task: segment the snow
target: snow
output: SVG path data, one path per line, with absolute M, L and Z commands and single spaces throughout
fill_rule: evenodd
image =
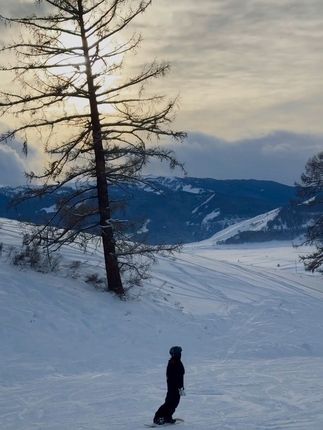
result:
M 150 219 L 147 219 L 143 225 L 137 232 L 137 234 L 141 234 L 148 233 L 149 231 L 148 226 L 151 221 Z
M 264 214 L 259 215 L 250 219 L 238 222 L 218 232 L 209 239 L 206 240 L 205 243 L 209 243 L 210 246 L 214 245 L 221 241 L 224 241 L 236 235 L 241 232 L 246 231 L 259 231 L 265 229 L 269 221 L 273 220 L 278 214 L 281 209 L 277 208 L 268 212 Z
M 191 184 L 187 185 L 186 185 L 182 187 L 182 189 L 183 191 L 195 194 L 199 194 L 204 192 L 206 191 L 200 188 L 194 187 L 193 188 Z
M 314 201 L 315 203 L 316 197 L 317 196 L 314 196 L 299 204 L 298 204 L 299 206 L 304 205 L 309 205 L 313 203 Z
M 57 211 L 57 207 L 55 203 L 54 205 L 51 206 L 46 208 L 43 208 L 41 209 L 47 213 L 53 213 Z
M 204 217 L 202 221 L 202 224 L 206 224 L 211 221 L 218 217 L 220 214 L 221 213 L 220 210 L 217 209 L 213 211 Z
M 201 204 L 200 205 L 193 209 L 192 214 L 195 214 L 200 208 L 204 206 L 215 197 L 215 193 L 213 194 L 209 197 Z
M 141 183 L 139 182 L 135 184 L 135 188 L 141 189 L 147 192 L 153 193 L 159 195 L 163 194 L 164 193 L 160 190 L 154 187 L 149 186 L 147 183 Z
M 11 266 L 4 251 L 0 260 L 0 416 L 1 430 L 130 430 L 144 428 L 165 398 L 165 370 L 170 346 L 178 344 L 183 347 L 183 361 L 186 368 L 185 387 L 187 395 L 181 401 L 175 415 L 184 419 L 182 430 L 282 430 L 321 430 L 323 426 L 323 292 L 322 277 L 304 272 L 298 256 L 309 251 L 306 247 L 296 249 L 289 242 L 225 247 L 216 246 L 211 240 L 185 246 L 174 258 L 160 258 L 152 273 L 152 278 L 141 288 L 133 289 L 129 301 L 122 301 L 85 283 L 84 276 L 90 272 L 102 275 L 103 262 L 100 250 L 93 247 L 90 253 L 84 254 L 74 247 L 64 248 L 59 273 L 43 274 Z M 19 223 L 2 219 L 0 233 L 4 247 L 18 244 L 21 239 Z M 82 261 L 77 271 L 71 270 L 76 261 Z

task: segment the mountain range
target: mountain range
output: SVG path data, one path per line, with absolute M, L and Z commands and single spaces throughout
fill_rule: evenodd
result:
M 135 185 L 125 183 L 120 187 L 112 186 L 110 190 L 111 199 L 119 203 L 114 213 L 114 218 L 129 220 L 134 225 L 135 239 L 155 244 L 166 243 L 185 243 L 201 241 L 229 227 L 266 213 L 260 226 L 256 221 L 245 224 L 245 228 L 241 230 L 233 229 L 231 235 L 226 235 L 221 243 L 259 242 L 268 240 L 291 239 L 303 234 L 310 222 L 322 212 L 322 205 L 312 205 L 313 200 L 302 202 L 297 200 L 295 187 L 290 186 L 271 181 L 249 180 L 218 180 L 209 178 L 175 177 L 156 177 L 150 176 L 144 178 L 143 182 Z M 10 203 L 17 193 L 24 189 L 4 187 L 0 189 L 0 217 L 41 224 L 47 221 L 55 211 L 58 198 L 64 193 L 70 193 L 73 189 L 66 187 L 58 192 L 42 198 L 26 201 L 18 206 L 12 206 Z M 119 204 L 124 201 L 126 205 Z

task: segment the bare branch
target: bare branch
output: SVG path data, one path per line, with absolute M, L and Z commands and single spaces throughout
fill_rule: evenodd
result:
M 128 282 L 147 276 L 148 263 L 135 261 L 138 255 L 153 261 L 156 249 L 143 244 L 129 242 L 131 228 L 129 224 L 114 219 L 115 205 L 109 193 L 112 183 L 120 187 L 124 183 L 140 183 L 142 167 L 153 157 L 166 162 L 172 167 L 182 167 L 172 152 L 148 142 L 154 137 L 158 139 L 163 136 L 179 140 L 185 137 L 185 133 L 173 131 L 170 127 L 176 100 L 167 101 L 164 97 L 143 92 L 145 84 L 155 78 L 163 77 L 169 69 L 169 64 L 153 62 L 136 75 L 112 86 L 108 79 L 121 71 L 124 64 L 120 58 L 132 53 L 141 41 L 141 36 L 136 34 L 122 42 L 116 40 L 126 27 L 151 4 L 151 0 L 134 0 L 130 2 L 123 0 L 39 0 L 51 5 L 52 14 L 19 18 L 0 18 L 10 25 L 21 26 L 27 35 L 2 48 L 0 52 L 17 54 L 14 64 L 1 64 L 0 73 L 15 73 L 15 85 L 19 86 L 19 90 L 4 90 L 1 94 L 0 113 L 15 115 L 15 125 L 0 136 L 0 142 L 9 142 L 19 135 L 24 137 L 23 144 L 27 152 L 27 144 L 33 137 L 33 132 L 38 132 L 49 160 L 42 172 L 27 172 L 27 179 L 43 183 L 42 187 L 26 192 L 25 198 L 48 195 L 55 196 L 71 185 L 69 192 L 57 200 L 56 211 L 35 237 L 55 250 L 67 243 L 77 243 L 84 247 L 92 234 L 100 235 L 103 248 L 108 288 L 121 296 L 125 295 L 121 274 L 129 273 Z M 82 99 L 82 106 L 69 109 L 70 102 Z M 171 251 L 172 247 L 164 247 L 164 251 Z M 112 107 L 107 114 L 105 106 Z

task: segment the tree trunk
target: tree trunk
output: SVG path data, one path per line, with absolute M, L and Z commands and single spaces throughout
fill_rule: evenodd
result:
M 86 65 L 86 71 L 90 105 L 93 143 L 95 156 L 96 179 L 97 183 L 98 203 L 100 218 L 101 235 L 102 239 L 107 279 L 108 290 L 114 292 L 120 296 L 124 296 L 125 292 L 123 287 L 116 253 L 114 236 L 113 231 L 113 226 L 111 222 L 111 211 L 109 201 L 107 180 L 106 177 L 106 169 L 104 152 L 102 139 L 101 126 L 91 65 L 89 58 L 89 53 L 88 44 L 84 28 L 82 0 L 78 0 L 78 5 L 80 17 L 80 26 L 84 56 Z

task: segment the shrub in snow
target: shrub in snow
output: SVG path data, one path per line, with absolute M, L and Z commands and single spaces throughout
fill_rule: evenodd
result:
M 23 237 L 22 245 L 20 249 L 18 248 L 11 249 L 10 256 L 12 264 L 17 265 L 15 266 L 29 267 L 40 272 L 44 272 L 44 273 L 58 270 L 60 258 L 60 255 L 53 255 L 45 252 L 41 246 L 35 242 L 30 240 L 30 235 L 26 234 Z
M 104 279 L 99 277 L 98 274 L 94 273 L 92 274 L 88 274 L 85 278 L 85 282 L 92 285 L 93 286 L 97 289 L 101 290 L 105 290 L 106 288 L 106 283 Z

